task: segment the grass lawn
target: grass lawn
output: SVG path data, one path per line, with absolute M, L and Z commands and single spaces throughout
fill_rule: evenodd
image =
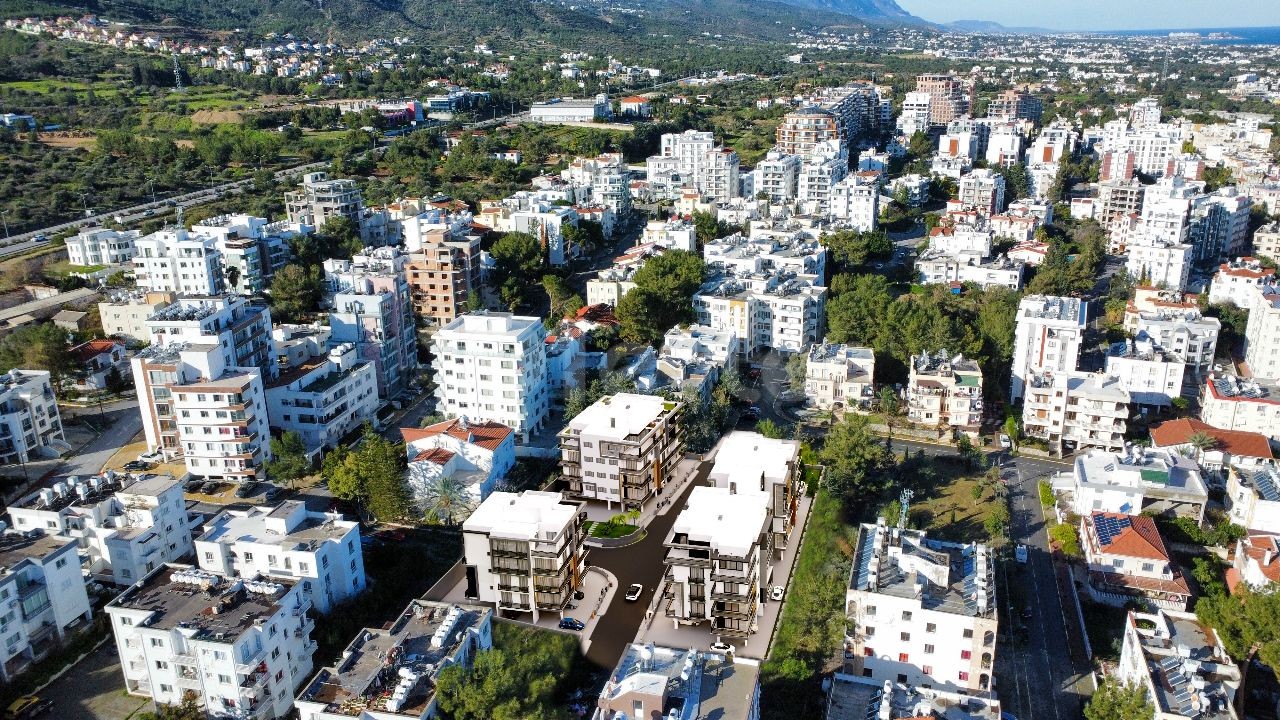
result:
M 608 523 L 591 521 L 587 525 L 587 532 L 588 536 L 600 538 L 619 538 L 632 534 L 638 530 L 638 526 L 627 524 L 622 524 L 612 525 Z
M 967 469 L 960 463 L 942 459 L 932 463 L 937 473 L 936 481 L 923 488 L 916 486 L 916 493 L 911 502 L 908 521 L 911 527 L 927 530 L 931 537 L 956 542 L 988 541 L 989 537 L 984 525 L 994 501 L 994 490 L 990 487 L 983 488 L 981 495 L 975 496 L 975 492 L 982 482 L 982 472 Z

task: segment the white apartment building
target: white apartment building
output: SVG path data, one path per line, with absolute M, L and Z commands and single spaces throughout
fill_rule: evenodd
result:
M 961 178 L 959 184 L 959 201 L 965 206 L 977 209 L 984 214 L 990 215 L 997 214 L 1003 210 L 1005 206 L 1004 202 L 1006 193 L 1004 176 L 990 169 L 977 169 Z
M 1270 387 L 1232 375 L 1211 375 L 1206 380 L 1201 398 L 1200 420 L 1217 428 L 1260 433 L 1275 440 L 1280 440 L 1280 401 Z
M 991 693 L 986 692 L 976 693 L 954 692 L 890 681 L 879 681 L 837 670 L 832 674 L 827 703 L 827 720 L 839 720 L 843 718 L 900 720 L 904 718 L 918 718 L 920 712 L 936 708 L 945 709 L 948 720 L 1002 720 L 1001 701 Z M 1011 717 L 1005 712 L 1003 718 Z
M 0 376 L 0 464 L 10 465 L 54 457 L 71 449 L 65 438 L 55 395 L 50 380 L 50 372 L 41 370 L 24 370 L 15 368 Z
M 417 329 L 411 291 L 406 269 L 410 257 L 393 247 L 379 247 L 354 256 L 351 260 L 328 259 L 323 263 L 329 306 L 330 345 L 353 344 L 356 360 L 372 362 L 376 370 L 379 397 L 385 400 L 397 397 L 413 382 L 417 367 Z
M 987 139 L 985 159 L 989 166 L 998 167 L 1006 167 L 1018 162 L 1023 156 L 1023 151 L 1026 141 L 1026 134 L 1018 123 L 1000 123 L 992 126 L 990 134 Z
M 187 557 L 192 551 L 191 527 L 180 481 L 169 475 L 149 475 L 139 479 L 108 474 L 56 483 L 52 488 L 42 489 L 20 499 L 9 507 L 9 514 L 15 530 L 25 532 L 40 530 L 48 534 L 75 540 L 84 559 L 80 562 L 87 576 L 99 582 L 127 586 L 144 578 L 160 565 Z
M 906 396 L 907 416 L 911 422 L 927 426 L 954 429 L 974 436 L 979 432 L 983 416 L 982 373 L 976 362 L 961 355 L 950 356 L 943 350 L 933 354 L 922 352 L 920 356 L 911 358 Z
M 1253 257 L 1238 257 L 1232 261 L 1220 264 L 1210 286 L 1208 298 L 1210 304 L 1223 303 L 1230 303 L 1244 309 L 1250 309 L 1261 289 L 1267 286 L 1277 284 L 1275 270 L 1263 267 L 1260 261 Z
M 1134 336 L 1150 338 L 1154 344 L 1179 357 L 1200 377 L 1212 366 L 1221 325 L 1217 318 L 1202 315 L 1198 309 L 1184 309 L 1172 307 L 1138 313 Z
M 1117 378 L 1105 375 L 1073 372 L 1056 374 L 1044 373 L 1029 377 L 1025 389 L 1022 420 L 1025 433 L 1048 443 L 1051 449 L 1061 454 L 1069 449 L 1100 448 L 1112 451 L 1124 449 L 1131 398 Z
M 696 252 L 696 230 L 691 222 L 683 220 L 675 220 L 667 221 L 655 220 L 647 223 L 641 239 L 641 244 L 651 244 L 667 248 Z
M 343 519 L 340 513 L 310 512 L 303 501 L 290 500 L 273 507 L 261 506 L 224 510 L 205 523 L 202 534 L 194 539 L 196 559 L 200 569 L 220 575 L 247 579 L 261 578 L 269 582 L 284 581 L 299 584 L 300 593 L 319 613 L 325 614 L 362 592 L 366 586 L 359 523 Z
M 1185 290 L 1188 284 L 1193 258 L 1193 248 L 1190 244 L 1176 242 L 1157 236 L 1142 233 L 1128 239 L 1126 243 L 1127 256 L 1126 269 L 1130 277 L 1136 279 L 1141 285 L 1151 285 L 1176 290 Z
M 1280 527 L 1280 471 L 1272 462 L 1253 468 L 1235 467 L 1229 468 L 1226 491 L 1223 502 L 1229 521 L 1247 529 L 1263 532 L 1273 532 L 1276 527 Z
M 1199 464 L 1175 451 L 1129 446 L 1117 452 L 1094 450 L 1078 455 L 1074 461 L 1071 490 L 1073 512 L 1082 516 L 1095 512 L 1129 515 L 1148 514 L 1185 517 L 1201 523 L 1208 500 L 1208 493 Z
M 735 276 L 731 274 L 722 275 L 705 283 L 694 297 L 693 303 L 699 324 L 735 334 L 739 338 L 741 352 L 748 356 L 765 348 L 774 348 L 785 354 L 804 351 L 808 345 L 821 339 L 827 288 L 817 284 L 820 280 L 812 275 L 800 275 L 787 271 Z
M 1116 342 L 1107 351 L 1105 365 L 1106 373 L 1118 379 L 1120 385 L 1129 393 L 1134 404 L 1144 408 L 1166 408 L 1171 406 L 1173 398 L 1181 396 L 1186 367 L 1186 363 L 1177 355 L 1167 352 L 1147 337 Z
M 1196 198 L 1190 210 L 1189 221 L 1189 241 L 1196 249 L 1196 260 L 1220 261 L 1246 254 L 1249 246 L 1248 233 L 1252 203 L 1249 196 L 1239 192 L 1233 187 L 1225 187 L 1207 195 Z
M 497 230 L 504 232 L 519 232 L 531 234 L 539 241 L 540 246 L 546 250 L 549 264 L 559 266 L 567 264 L 581 253 L 581 249 L 565 238 L 564 227 L 569 226 L 577 227 L 580 219 L 579 212 L 573 207 L 561 205 L 539 193 L 521 191 L 503 200 L 500 206 L 481 211 L 481 222 L 489 223 Z
M 753 236 L 749 238 L 737 233 L 709 242 L 703 247 L 703 258 L 707 265 L 739 275 L 782 270 L 801 275 L 813 275 L 819 279 L 824 278 L 828 251 L 819 241 L 806 234 L 800 232 L 790 235 L 781 235 L 762 232 L 757 228 L 753 228 Z
M 375 421 L 379 403 L 375 364 L 357 359 L 354 344 L 342 343 L 308 358 L 300 364 L 282 369 L 276 378 L 266 383 L 265 392 L 270 426 L 284 432 L 298 432 L 310 454 L 336 447 L 343 438 L 367 421 Z
M 492 609 L 440 603 L 415 598 L 388 627 L 364 628 L 342 652 L 343 662 L 319 670 L 312 680 L 300 689 L 294 702 L 300 720 L 347 720 L 352 717 L 385 720 L 429 720 L 437 716 L 436 690 L 441 672 L 454 665 L 469 668 L 479 652 L 492 649 Z
M 466 596 L 486 605 L 492 604 L 498 612 L 531 613 L 535 623 L 545 613 L 562 613 L 581 587 L 586 555 L 583 545 L 586 514 L 578 503 L 563 500 L 557 492 L 526 491 L 521 493 L 494 492 L 463 522 L 463 538 Z
M 856 174 L 846 177 L 831 188 L 829 211 L 831 216 L 848 224 L 851 229 L 863 232 L 874 231 L 878 225 L 880 194 L 879 184 L 865 181 Z
M 859 409 L 868 407 L 874 397 L 874 378 L 875 358 L 873 349 L 833 343 L 816 343 L 810 347 L 806 365 L 805 393 L 817 407 L 829 410 L 839 407 L 845 409 Z
M 824 214 L 828 212 L 834 186 L 848 175 L 848 148 L 839 138 L 818 143 L 804 158 L 799 174 L 797 188 L 797 207 L 803 212 L 813 214 Z
M 281 716 L 290 712 L 295 688 L 310 675 L 316 644 L 310 637 L 316 623 L 306 614 L 310 606 L 299 585 L 288 579 L 243 580 L 181 565 L 164 565 L 106 605 L 128 694 L 152 698 L 157 704 L 178 705 L 191 696 L 208 715 L 252 718 Z
M 422 510 L 426 512 L 428 489 L 437 478 L 452 477 L 466 485 L 473 504 L 477 505 L 487 497 L 514 466 L 516 461 L 515 436 L 511 428 L 496 422 L 473 422 L 460 417 L 421 428 L 400 428 L 408 461 L 408 484 Z
M 10 683 L 35 662 L 42 659 L 68 638 L 68 634 L 91 620 L 92 609 L 81 573 L 75 541 L 69 538 L 45 534 L 34 537 L 11 531 L 0 535 L 0 601 L 4 602 L 4 612 L 0 616 L 6 638 L 5 646 L 0 651 L 0 679 Z
M 1155 184 L 1144 188 L 1141 210 L 1141 220 L 1146 231 L 1174 242 L 1184 242 L 1188 240 L 1190 211 L 1204 189 L 1204 183 L 1197 181 L 1187 181 L 1180 177 L 1162 178 Z
M 1019 305 L 1013 356 L 1010 401 L 1015 402 L 1023 396 L 1026 377 L 1045 371 L 1059 375 L 1076 369 L 1088 315 L 1087 302 L 1074 298 L 1032 295 L 1023 298 Z
M 1016 290 L 1022 287 L 1026 263 L 1020 260 L 1012 260 L 1003 254 L 992 259 L 973 254 L 950 255 L 930 248 L 916 259 L 915 267 L 919 282 L 925 284 L 973 283 L 983 288 L 1004 287 Z
M 650 257 L 662 254 L 668 249 L 664 246 L 652 244 L 642 244 L 629 249 L 626 253 L 614 259 L 613 265 L 600 271 L 596 277 L 587 281 L 586 306 L 605 304 L 615 308 L 622 298 L 636 286 L 632 278 L 644 265 Z
M 364 209 L 362 195 L 354 180 L 348 179 L 329 179 L 324 171 L 304 174 L 301 185 L 295 190 L 284 193 L 288 221 L 320 230 L 329 218 L 337 216 L 346 217 L 363 234 L 363 221 Z
M 620 219 L 629 216 L 631 212 L 630 172 L 621 153 L 607 153 L 594 158 L 576 158 L 560 175 L 566 181 L 589 188 L 589 200 L 592 204 L 601 205 L 609 209 Z
M 773 150 L 767 153 L 765 158 L 758 163 L 754 171 L 755 177 L 755 189 L 757 194 L 764 193 L 771 204 L 784 205 L 796 199 L 798 187 L 800 170 L 804 159 L 799 155 L 788 154 Z
M 897 125 L 899 132 L 908 137 L 918 132 L 927 132 L 930 127 L 930 120 L 932 104 L 932 96 L 927 92 L 917 92 L 906 92 Z
M 182 295 L 216 295 L 223 292 L 225 283 L 222 254 L 214 237 L 193 232 L 180 227 L 170 227 L 135 240 L 136 251 L 132 260 L 137 287 L 152 292 L 173 292 Z
M 622 510 L 639 509 L 653 496 L 661 494 L 668 483 L 673 481 L 676 467 L 683 454 L 680 423 L 684 407 L 682 403 L 659 396 L 621 393 L 603 398 L 571 419 L 559 435 L 562 474 L 569 483 L 568 494 L 572 497 L 606 502 L 611 509 L 618 502 Z
M 1277 536 L 1264 533 L 1251 533 L 1237 542 L 1234 557 L 1233 567 L 1238 575 L 1239 580 L 1255 591 L 1263 591 L 1270 585 L 1280 582 L 1280 540 Z
M 955 257 L 966 255 L 975 255 L 979 257 L 985 257 L 991 254 L 994 236 L 993 232 L 986 227 L 984 222 L 975 225 L 965 224 L 956 224 L 939 226 L 932 229 L 928 237 L 928 250 Z
M 1280 285 L 1271 285 L 1256 290 L 1250 310 L 1245 335 L 1245 360 L 1255 378 L 1280 379 Z
M 78 234 L 67 239 L 65 245 L 68 255 L 69 264 L 77 266 L 90 266 L 131 264 L 135 251 L 135 243 L 142 233 L 137 230 L 118 231 L 106 228 L 94 227 L 82 231 Z
M 740 340 L 732 333 L 698 325 L 683 327 L 675 326 L 664 334 L 664 344 L 657 356 L 656 370 L 678 388 L 694 387 L 698 389 L 704 399 L 709 399 L 711 390 L 725 368 L 736 362 L 740 354 Z
M 1132 104 L 1128 117 L 1129 123 L 1133 128 L 1141 128 L 1160 124 L 1161 119 L 1161 109 L 1158 99 L 1153 97 L 1146 97 Z
M 1253 237 L 1253 247 L 1252 251 L 1254 255 L 1275 258 L 1280 257 L 1280 222 L 1273 222 L 1257 229 Z
M 294 238 L 311 234 L 314 230 L 311 226 L 285 221 L 273 223 L 264 218 L 241 214 L 211 217 L 192 226 L 192 233 L 214 238 L 224 267 L 224 275 L 235 269 L 236 283 L 231 287 L 230 278 L 225 278 L 230 292 L 247 295 L 258 294 L 269 288 L 275 273 L 285 266 L 292 257 L 290 241 Z
M 891 527 L 881 517 L 876 524 L 860 525 L 844 606 L 852 634 L 845 637 L 846 672 L 880 681 L 898 681 L 905 674 L 907 683 L 952 691 L 991 691 L 998 622 L 993 574 L 994 556 L 986 545 L 973 543 L 964 545 L 930 539 L 922 532 Z
M 1146 699 L 1155 710 L 1154 716 L 1164 720 L 1236 720 L 1239 716 L 1234 709 L 1235 696 L 1242 682 L 1240 670 L 1228 654 L 1214 629 L 1202 624 L 1195 614 L 1160 608 L 1153 615 L 1130 610 L 1126 616 L 1120 660 L 1115 673 L 1122 684 L 1142 688 Z
M 799 498 L 798 479 L 800 447 L 798 441 L 767 438 L 757 432 L 733 431 L 722 439 L 717 450 L 714 464 L 708 475 L 708 482 L 718 488 L 723 488 L 737 494 L 759 493 L 765 497 L 769 518 L 770 546 L 777 560 L 789 545 L 790 534 L 797 520 Z M 766 574 L 762 581 L 772 581 Z
M 1172 559 L 1154 520 L 1150 516 L 1095 512 L 1080 517 L 1079 535 L 1089 572 L 1087 587 L 1091 597 L 1097 602 L 1123 608 L 1131 603 L 1181 611 L 1186 609 L 1190 594 L 1189 585 Z
M 716 145 L 713 132 L 689 130 L 679 134 L 669 133 L 662 135 L 659 155 L 649 157 L 646 166 L 646 177 L 649 183 L 668 187 L 668 195 L 682 187 L 692 188 L 719 201 L 725 201 L 739 196 L 740 182 L 740 171 L 738 155 L 733 150 Z
M 109 302 L 98 303 L 98 307 L 104 336 L 123 340 L 129 343 L 142 343 L 149 342 L 150 334 L 144 322 L 162 308 L 173 302 L 176 297 L 175 293 L 137 293 L 121 292 L 114 295 Z
M 748 638 L 758 630 L 758 616 L 763 614 L 762 598 L 771 576 L 773 555 L 768 496 L 760 492 L 737 492 L 731 487 L 694 486 L 663 544 L 667 548 L 660 606 L 674 626 L 707 624 L 713 638 Z
M 547 413 L 550 399 L 547 377 L 545 330 L 539 318 L 481 311 L 461 316 L 440 329 L 432 338 L 438 410 L 450 417 L 465 416 L 472 420 L 491 420 L 509 426 L 525 441 L 541 427 Z

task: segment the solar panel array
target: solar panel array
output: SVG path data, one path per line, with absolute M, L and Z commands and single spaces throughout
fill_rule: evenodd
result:
M 863 542 L 859 549 L 858 556 L 856 560 L 857 575 L 854 587 L 860 589 L 867 587 L 869 581 L 871 560 L 876 551 L 878 530 L 872 529 L 863 533 Z
M 1274 502 L 1280 502 L 1280 473 L 1273 468 L 1266 468 L 1258 472 L 1254 478 L 1254 484 L 1264 500 Z
M 1123 517 L 1117 517 L 1105 515 L 1094 515 L 1093 520 L 1094 526 L 1101 545 L 1109 545 L 1115 537 L 1131 526 L 1131 518 L 1127 516 Z

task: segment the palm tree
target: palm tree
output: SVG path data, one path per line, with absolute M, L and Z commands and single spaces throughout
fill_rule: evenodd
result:
M 454 476 L 435 475 L 431 477 L 412 477 L 416 474 L 411 467 L 410 476 L 410 485 L 425 516 L 432 518 L 445 525 L 454 525 L 469 515 L 476 507 L 475 499 L 466 483 Z
M 1204 453 L 1215 448 L 1218 444 L 1218 439 L 1203 431 L 1197 431 L 1188 437 L 1187 443 L 1195 452 L 1197 459 L 1202 459 Z

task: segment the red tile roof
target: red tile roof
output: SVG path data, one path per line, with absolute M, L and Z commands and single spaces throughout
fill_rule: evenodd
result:
M 508 436 L 514 432 L 511 428 L 501 423 L 491 421 L 479 422 L 451 419 L 423 428 L 401 428 L 402 437 L 406 443 L 442 434 L 446 434 L 457 439 L 474 444 L 490 451 L 496 450 Z
M 1184 418 L 1163 422 L 1151 428 L 1150 433 L 1153 447 L 1165 447 L 1186 444 L 1193 434 L 1204 433 L 1216 439 L 1219 445 L 1212 449 L 1224 451 L 1234 456 L 1269 459 L 1273 456 L 1267 436 L 1251 432 L 1219 429 L 1196 419 Z
M 1114 513 L 1095 512 L 1091 514 L 1088 522 L 1091 532 L 1098 540 L 1102 551 L 1109 554 L 1168 561 L 1169 555 L 1153 519 L 1145 516 L 1132 516 Z M 1103 519 L 1112 519 L 1123 524 L 1119 531 L 1106 540 L 1099 536 L 1096 530 L 1097 523 Z
M 85 362 L 101 354 L 111 352 L 117 344 L 113 341 L 105 339 L 95 339 L 81 344 L 69 350 L 78 361 Z
M 414 458 L 413 462 L 427 461 L 440 465 L 445 465 L 456 455 L 453 452 L 442 448 L 434 448 L 420 453 Z
M 1271 582 L 1280 582 L 1280 543 L 1275 535 L 1251 534 L 1244 539 L 1242 544 L 1245 555 L 1255 561 L 1264 576 Z

